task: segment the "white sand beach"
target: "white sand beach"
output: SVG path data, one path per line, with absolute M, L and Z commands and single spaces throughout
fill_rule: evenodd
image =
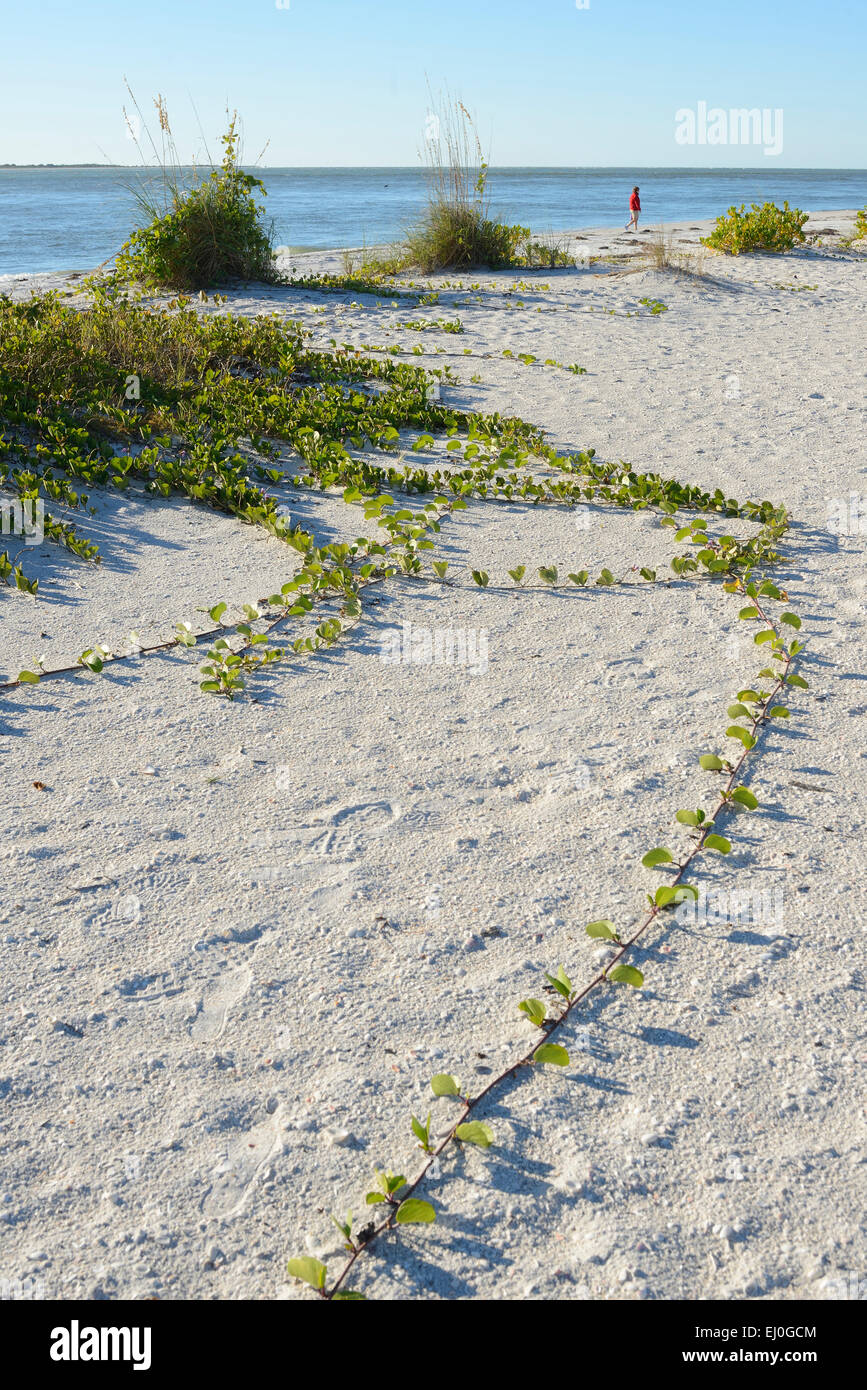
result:
M 583 931 L 596 918 L 634 925 L 659 877 L 640 865 L 645 851 L 676 839 L 675 810 L 709 803 L 712 786 L 696 759 L 725 742 L 726 708 L 764 663 L 736 603 L 717 583 L 676 581 L 671 534 L 649 510 L 469 505 L 444 524 L 434 558 L 449 561 L 448 585 L 395 576 L 369 601 L 359 625 L 334 649 L 274 664 L 233 704 L 199 691 L 203 647 L 151 655 L 0 694 L 3 1000 L 0 1090 L 4 1106 L 0 1216 L 7 1276 L 51 1299 L 297 1299 L 312 1295 L 286 1275 L 287 1258 L 308 1252 L 339 1269 L 341 1241 L 329 1214 L 361 1216 L 376 1167 L 412 1175 L 420 1165 L 409 1113 L 447 1129 L 452 1101 L 430 1097 L 430 1075 L 451 1071 L 474 1091 L 529 1045 L 533 1030 L 516 1006 L 562 964 L 579 986 L 598 970 L 599 948 Z M 453 370 L 441 395 L 454 407 L 519 416 L 543 428 L 554 446 L 790 509 L 780 573 L 807 645 L 789 720 L 774 724 L 748 782 L 761 807 L 729 818 L 730 856 L 704 855 L 694 875 L 717 904 L 735 889 L 760 905 L 749 919 L 663 917 L 634 952 L 645 987 L 596 990 L 561 1030 L 571 1061 L 503 1084 L 485 1108 L 497 1144 L 448 1157 L 420 1193 L 439 1208 L 436 1227 L 383 1240 L 355 1269 L 352 1286 L 377 1299 L 837 1299 L 864 1278 L 864 897 L 867 679 L 866 256 L 849 245 L 855 213 L 816 211 L 805 229 L 816 240 L 788 255 L 713 256 L 698 245 L 708 222 L 666 228 L 702 274 L 635 268 L 650 233 L 596 228 L 563 239 L 580 258 L 577 268 L 430 276 L 439 303 L 263 286 L 237 290 L 201 312 L 279 313 L 304 324 L 316 345 L 400 346 L 409 364 Z M 48 544 L 22 552 L 39 599 L 0 587 L 0 681 L 34 664 L 72 664 L 85 647 L 169 641 L 181 620 L 204 632 L 211 605 L 254 603 L 292 578 L 294 557 L 277 539 L 178 497 L 159 501 L 133 486 L 125 493 L 88 489 L 95 515 L 72 518 L 104 555 L 93 567 Z M 289 515 L 324 543 L 358 536 L 359 519 L 339 495 L 274 486 Z M 633 575 L 633 585 L 518 592 L 507 573 L 517 565 Z M 383 661 L 388 633 L 426 632 L 468 642 L 462 663 Z M 2 277 L 0 294 L 75 288 L 79 276 Z M 338 252 L 284 255 L 287 272 L 341 271 Z M 458 318 L 463 334 L 414 331 L 404 322 Z

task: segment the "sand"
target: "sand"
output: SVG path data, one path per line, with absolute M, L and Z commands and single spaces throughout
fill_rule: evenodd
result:
M 597 969 L 585 922 L 607 916 L 627 930 L 658 877 L 639 865 L 647 848 L 681 841 L 672 814 L 710 794 L 696 754 L 721 746 L 728 702 L 762 665 L 734 602 L 713 585 L 664 585 L 568 593 L 510 593 L 510 566 L 667 570 L 672 545 L 651 515 L 471 504 L 441 535 L 455 587 L 393 580 L 343 647 L 273 668 L 235 705 L 199 693 L 201 650 L 159 655 L 5 694 L 0 701 L 4 785 L 0 940 L 3 944 L 1 1273 L 13 1298 L 291 1299 L 310 1296 L 285 1275 L 288 1256 L 313 1252 L 339 1269 L 339 1241 L 328 1213 L 360 1215 L 375 1166 L 416 1171 L 410 1111 L 447 1126 L 451 1102 L 429 1100 L 428 1077 L 448 1069 L 476 1090 L 533 1036 L 515 1006 L 562 962 L 578 983 Z M 562 1033 L 572 1064 L 505 1084 L 485 1109 L 496 1146 L 450 1158 L 421 1194 L 438 1207 L 438 1225 L 389 1238 L 359 1264 L 352 1284 L 376 1299 L 741 1299 L 864 1298 L 863 900 L 867 581 L 863 534 L 835 531 L 828 519 L 865 486 L 864 258 L 832 238 L 784 257 L 703 258 L 695 224 L 669 229 L 704 261 L 708 279 L 595 262 L 544 273 L 446 276 L 437 307 L 259 287 L 229 294 L 232 312 L 280 311 L 311 328 L 316 342 L 423 344 L 426 367 L 450 365 L 460 380 L 442 389 L 453 405 L 515 413 L 546 428 L 552 443 L 791 509 L 786 585 L 805 626 L 809 691 L 791 700 L 792 720 L 771 732 L 750 781 L 762 809 L 731 824 L 732 856 L 702 860 L 700 878 L 718 910 L 691 923 L 667 918 L 636 953 L 646 987 L 598 992 Z M 293 564 L 281 544 L 178 498 L 163 503 L 131 493 L 92 495 L 98 516 L 74 521 L 101 544 L 104 565 L 90 568 L 53 548 L 27 548 L 24 567 L 40 578 L 40 601 L 0 589 L 0 667 L 5 680 L 40 655 L 59 666 L 96 642 L 168 638 L 179 619 L 210 626 L 200 608 L 253 601 L 287 580 Z M 387 663 L 389 632 L 467 634 L 463 665 Z M 325 541 L 358 534 L 358 518 L 337 497 L 287 494 L 288 511 Z M 573 246 L 590 256 L 630 253 L 630 238 L 609 228 L 580 234 Z M 461 317 L 462 336 L 397 329 L 405 319 Z M 0 293 L 75 284 L 60 275 L 0 279 Z M 340 269 L 337 253 L 286 256 L 287 269 Z M 504 349 L 586 367 L 586 375 L 503 359 Z M 760 896 L 748 921 L 725 916 L 731 890 Z M 851 230 L 852 214 L 820 212 L 806 230 Z M 468 579 L 470 567 L 492 575 L 484 594 Z M 664 301 L 668 311 L 651 317 L 641 298 Z

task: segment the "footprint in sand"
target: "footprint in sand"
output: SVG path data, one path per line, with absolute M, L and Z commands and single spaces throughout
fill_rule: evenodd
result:
M 610 661 L 607 666 L 602 678 L 602 685 L 607 688 L 618 688 L 635 689 L 652 679 L 655 673 L 641 661 L 633 658 L 626 658 L 618 660 Z
M 190 1035 L 193 1040 L 199 1042 L 213 1041 L 219 1038 L 223 1032 L 231 1009 L 249 990 L 252 980 L 252 974 L 249 968 L 244 968 L 220 979 L 217 985 L 205 993 L 201 1007 L 191 1026 Z
M 402 809 L 398 804 L 384 800 L 344 806 L 333 811 L 325 811 L 314 817 L 313 824 L 324 825 L 324 829 L 308 843 L 307 848 L 314 856 L 352 855 L 358 852 L 364 839 L 378 836 L 386 832 L 402 816 Z
M 282 1150 L 283 1106 L 278 1106 L 267 1121 L 245 1132 L 218 1155 L 212 1172 L 213 1182 L 201 1203 L 202 1214 L 208 1218 L 223 1220 L 240 1215 L 252 1191 L 260 1171 L 274 1155 Z

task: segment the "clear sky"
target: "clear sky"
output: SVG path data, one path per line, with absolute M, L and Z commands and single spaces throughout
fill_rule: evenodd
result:
M 778 167 L 864 167 L 867 162 L 867 3 L 862 0 L 593 0 L 583 9 L 572 0 L 192 0 L 18 0 L 3 0 L 0 94 L 0 163 L 137 162 L 121 116 L 127 77 L 144 111 L 158 91 L 166 96 L 181 156 L 190 159 L 203 154 L 194 105 L 213 151 L 218 149 L 226 103 L 241 112 L 248 161 L 270 140 L 265 165 L 416 165 L 424 136 L 428 78 L 435 92 L 446 85 L 474 111 L 494 165 L 761 166 L 770 157 Z M 760 144 L 682 144 L 675 139 L 677 111 L 698 111 L 700 101 L 709 109 L 756 108 L 784 112 L 780 153 L 766 156 Z

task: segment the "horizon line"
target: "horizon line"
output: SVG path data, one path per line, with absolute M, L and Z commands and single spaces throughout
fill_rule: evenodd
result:
M 701 173 L 756 172 L 768 169 L 767 164 L 747 165 L 697 165 L 672 166 L 655 164 L 647 165 L 583 165 L 579 166 L 552 164 L 492 164 L 488 166 L 491 172 L 498 170 L 596 172 L 610 170 L 616 172 L 641 171 L 658 171 L 668 173 Z M 325 164 L 247 164 L 242 167 L 270 170 L 316 170 L 351 171 L 373 170 L 388 172 L 428 172 L 425 165 Z M 129 164 L 83 161 L 59 163 L 48 161 L 30 163 L 0 162 L 0 169 L 78 169 L 158 170 L 164 167 L 161 163 Z M 776 173 L 795 173 L 806 172 L 867 174 L 867 167 L 802 165 L 798 166 L 780 166 L 770 172 Z M 220 167 L 203 161 L 165 167 L 186 169 Z

